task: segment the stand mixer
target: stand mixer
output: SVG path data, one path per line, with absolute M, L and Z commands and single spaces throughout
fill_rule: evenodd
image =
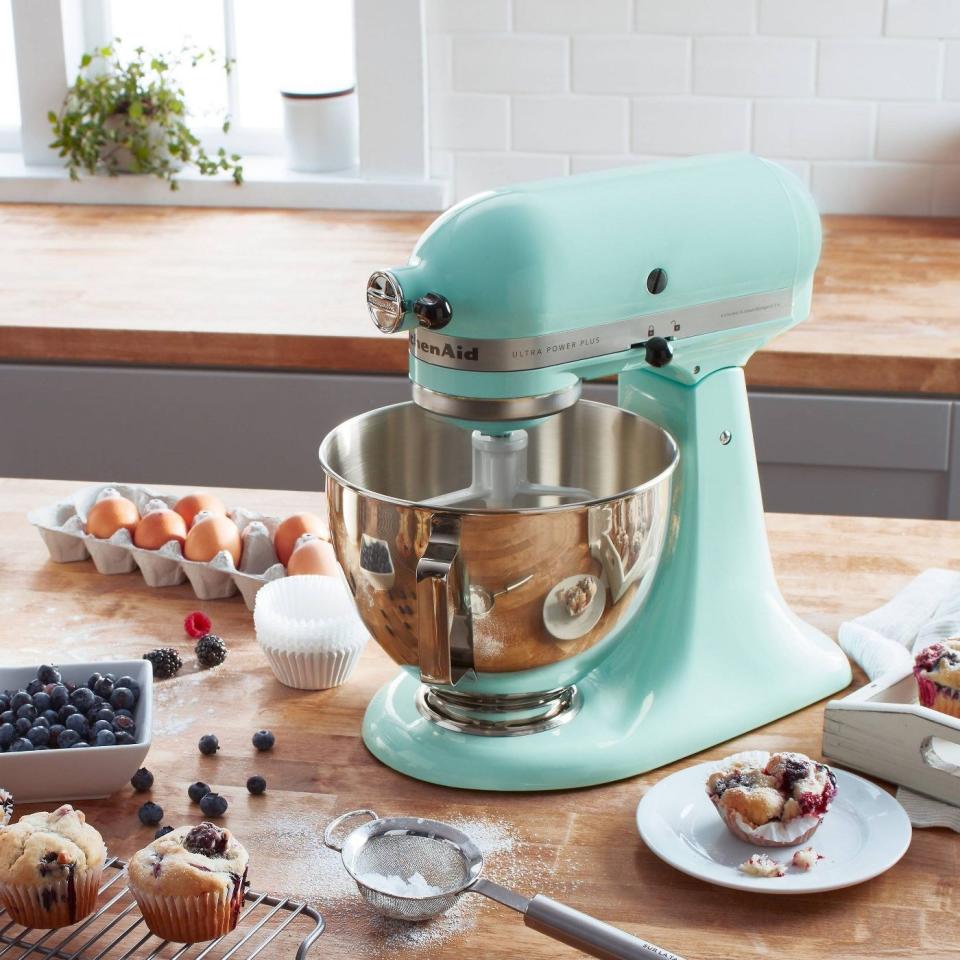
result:
M 811 198 L 791 173 L 763 159 L 741 155 L 698 158 L 506 188 L 472 197 L 441 215 L 420 239 L 407 265 L 372 274 L 366 295 L 372 319 L 383 332 L 409 331 L 413 402 L 366 413 L 338 426 L 322 443 L 334 547 L 366 627 L 404 671 L 373 697 L 362 730 L 370 752 L 402 773 L 434 783 L 474 789 L 531 790 L 577 787 L 633 776 L 728 739 L 834 693 L 851 682 L 850 666 L 834 642 L 790 612 L 778 589 L 770 561 L 743 370 L 751 353 L 807 316 L 820 244 L 820 222 Z M 579 400 L 582 380 L 618 375 L 618 407 Z

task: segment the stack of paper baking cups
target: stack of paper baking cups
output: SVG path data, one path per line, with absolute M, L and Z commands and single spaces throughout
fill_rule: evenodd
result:
M 279 681 L 290 687 L 313 690 L 334 687 L 344 683 L 352 672 L 369 637 L 346 586 L 340 578 L 325 576 L 294 576 L 275 580 L 265 585 L 257 594 L 254 610 L 254 621 L 257 639 Z

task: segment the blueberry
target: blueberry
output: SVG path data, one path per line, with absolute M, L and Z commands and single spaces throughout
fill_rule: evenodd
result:
M 115 731 L 116 741 L 118 745 L 127 745 L 137 743 L 136 736 L 125 731 Z
M 217 737 L 212 734 L 208 734 L 201 737 L 198 743 L 198 747 L 201 753 L 208 755 L 214 755 L 219 749 L 219 742 Z
M 10 747 L 10 752 L 22 752 L 34 750 L 34 745 L 28 738 L 21 737 L 14 740 Z
M 48 720 L 44 717 L 36 717 L 32 722 L 32 727 L 39 727 L 49 728 L 50 724 Z
M 115 717 L 126 717 L 132 720 L 135 719 L 134 714 L 130 710 L 124 709 L 119 709 L 115 711 Z
M 200 807 L 203 814 L 208 817 L 217 818 L 222 816 L 226 813 L 228 806 L 226 798 L 219 794 L 211 792 L 204 795 L 200 801 Z
M 50 690 L 49 694 L 51 702 L 51 707 L 58 710 L 68 703 L 69 699 L 69 693 L 66 687 L 62 684 L 56 684 Z
M 141 822 L 145 825 L 155 825 L 160 823 L 163 818 L 163 809 L 157 804 L 149 800 L 141 806 L 138 811 L 138 815 Z
M 104 676 L 100 673 L 95 671 L 86 682 L 85 686 L 92 690 L 96 685 Z
M 38 714 L 36 708 L 31 704 L 24 704 L 17 709 L 16 714 L 17 718 L 27 717 L 31 721 L 36 718 Z
M 42 717 L 50 726 L 59 722 L 59 716 L 57 711 L 50 709 L 43 712 Z
M 141 691 L 140 686 L 135 679 L 125 674 L 116 681 L 115 686 L 130 689 L 134 696 L 135 700 L 139 700 Z
M 108 677 L 103 677 L 96 682 L 93 688 L 95 694 L 105 699 L 109 699 L 114 689 L 114 681 Z
M 75 730 L 68 728 L 63 728 L 58 735 L 57 742 L 57 746 L 63 749 L 72 747 L 81 741 L 81 737 Z
M 39 679 L 35 679 L 28 684 L 26 688 L 26 692 L 32 695 L 42 690 L 44 685 Z
M 270 730 L 259 730 L 253 736 L 252 741 L 255 748 L 259 751 L 268 751 L 272 749 L 275 744 L 275 736 Z
M 81 740 L 74 744 L 73 744 L 72 748 L 86 748 L 90 746 L 90 744 L 83 740 Z
M 73 730 L 79 734 L 82 738 L 86 738 L 89 734 L 89 725 L 85 717 L 76 713 L 67 717 L 65 725 L 67 728 Z
M 195 803 L 199 803 L 203 796 L 211 792 L 210 786 L 203 782 L 198 781 L 191 784 L 188 788 L 188 794 L 191 800 Z
M 16 717 L 13 711 L 8 709 L 0 713 L 0 723 L 11 723 L 11 724 L 15 721 Z
M 33 700 L 31 695 L 24 690 L 20 690 L 15 693 L 10 702 L 10 709 L 15 712 L 22 706 L 26 704 L 32 704 Z
M 113 691 L 110 697 L 110 704 L 115 710 L 120 709 L 124 709 L 131 710 L 135 705 L 136 701 L 133 692 L 127 688 L 123 687 L 116 687 Z
M 31 720 L 25 717 L 16 719 L 14 726 L 19 735 L 24 735 L 31 729 L 33 725 Z
M 134 735 L 136 728 L 136 724 L 132 719 L 126 716 L 118 715 L 113 722 L 113 729 L 117 732 L 126 732 Z
M 77 709 L 71 704 L 68 703 L 59 708 L 58 713 L 58 717 L 62 723 L 65 723 L 67 718 L 72 715 L 78 713 Z
M 108 720 L 97 720 L 90 729 L 92 734 L 95 735 L 103 731 L 109 731 L 112 735 L 113 731 L 113 726 Z
M 40 726 L 36 726 L 29 730 L 26 736 L 28 740 L 32 743 L 34 747 L 45 746 L 49 745 L 50 733 L 48 728 Z
M 3 723 L 0 727 L 0 750 L 7 749 L 16 737 L 17 730 L 12 723 Z
M 154 839 L 157 840 L 170 833 L 175 829 L 171 825 L 166 825 L 161 827 L 156 831 L 154 835 Z
M 92 708 L 96 702 L 96 697 L 92 690 L 86 687 L 78 687 L 71 695 L 71 704 L 80 712 L 85 712 Z
M 154 775 L 146 768 L 141 767 L 135 772 L 130 781 L 133 788 L 136 792 L 146 792 L 150 790 L 154 782 Z
M 49 727 L 50 745 L 56 747 L 61 746 L 59 739 L 60 735 L 65 729 L 61 724 L 54 724 Z
M 103 707 L 97 711 L 95 719 L 98 720 L 105 720 L 112 723 L 115 718 L 115 714 L 113 710 L 108 707 Z
M 10 695 L 6 693 L 0 693 L 0 712 L 8 710 L 10 706 Z
M 47 693 L 40 691 L 33 696 L 33 705 L 40 714 L 51 707 L 51 698 Z
M 108 730 L 104 729 L 97 732 L 95 737 L 94 746 L 111 746 L 116 744 L 116 737 L 112 730 Z
M 50 684 L 58 684 L 61 680 L 61 675 L 56 667 L 49 665 L 41 665 L 37 671 L 37 679 L 45 685 Z
M 261 775 L 254 775 L 249 777 L 246 783 L 246 787 L 250 794 L 257 795 L 263 794 L 267 786 L 266 780 Z

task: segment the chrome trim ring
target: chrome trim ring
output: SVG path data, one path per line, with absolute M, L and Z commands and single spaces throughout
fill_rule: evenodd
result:
M 471 421 L 506 421 L 535 419 L 558 413 L 574 405 L 581 395 L 581 382 L 577 381 L 574 385 L 552 393 L 526 397 L 496 398 L 465 397 L 447 394 L 432 390 L 414 382 L 412 386 L 412 398 L 416 404 L 426 410 L 439 415 Z
M 369 278 L 366 290 L 366 298 L 369 314 L 375 325 L 384 333 L 395 333 L 402 325 L 406 310 L 402 289 L 396 277 L 390 271 L 376 271 Z
M 553 729 L 568 722 L 576 716 L 582 704 L 582 696 L 575 685 L 539 694 L 492 696 L 462 694 L 421 685 L 417 692 L 415 701 L 418 712 L 426 719 L 440 727 L 461 734 L 492 737 L 511 737 L 528 735 Z M 501 714 L 505 719 L 489 719 L 475 714 Z

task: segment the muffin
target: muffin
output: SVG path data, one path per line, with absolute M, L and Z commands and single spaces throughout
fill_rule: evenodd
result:
M 66 803 L 53 812 L 35 813 L 22 817 L 16 824 L 0 827 L 0 901 L 15 922 L 27 927 L 46 929 L 68 926 L 88 916 L 95 908 L 106 852 L 104 843 L 98 831 L 86 823 L 84 813 Z M 9 815 L 4 801 L 4 819 Z
M 960 718 L 960 636 L 932 644 L 921 651 L 915 658 L 914 671 L 918 686 L 919 701 L 921 705 L 932 708 L 950 716 Z
M 723 761 L 707 780 L 707 793 L 727 827 L 738 838 L 752 844 L 775 847 L 792 846 L 808 840 L 820 824 L 837 792 L 835 776 L 829 767 L 802 754 L 786 752 L 773 754 L 756 751 L 735 755 Z
M 247 852 L 229 831 L 207 822 L 194 826 L 181 827 L 161 837 L 136 853 L 128 865 L 128 884 L 149 929 L 161 939 L 189 943 L 212 940 L 228 933 L 235 928 L 245 896 L 248 859 Z

